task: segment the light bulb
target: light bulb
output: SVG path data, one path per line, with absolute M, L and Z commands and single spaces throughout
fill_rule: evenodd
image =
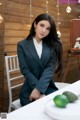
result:
M 2 5 L 1 1 L 0 4 L 1 5 Z
M 3 18 L 0 14 L 0 23 L 2 23 L 3 22 Z
M 30 26 L 32 25 L 28 24 L 28 28 L 32 27 Z
M 71 7 L 69 6 L 67 6 L 66 11 L 68 13 L 72 12 L 71 11 Z
M 59 30 L 57 31 L 58 37 L 61 37 L 61 32 Z

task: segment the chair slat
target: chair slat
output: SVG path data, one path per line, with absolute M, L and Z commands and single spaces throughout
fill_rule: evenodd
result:
M 13 89 L 19 87 L 23 85 L 23 83 L 16 85 L 10 88 Z
M 10 67 L 9 65 L 11 71 L 12 69 L 12 58 L 8 58 L 10 61 Z

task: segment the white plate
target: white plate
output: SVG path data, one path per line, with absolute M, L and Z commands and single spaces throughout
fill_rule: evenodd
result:
M 45 107 L 45 112 L 51 117 L 57 120 L 80 120 L 80 99 L 78 100 L 74 103 L 70 103 L 65 107 L 67 108 L 60 108 L 56 106 L 55 105 L 53 101 L 48 102 Z

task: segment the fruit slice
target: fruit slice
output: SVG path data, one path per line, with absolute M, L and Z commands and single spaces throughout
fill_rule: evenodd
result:
M 66 106 L 69 102 L 67 97 L 65 95 L 61 94 L 62 95 L 56 95 L 53 99 L 54 102 L 57 107 L 61 107 L 62 108 L 66 107 Z
M 66 96 L 68 99 L 70 103 L 75 102 L 77 99 L 78 101 L 78 96 L 72 92 L 70 91 L 64 91 L 62 94 Z

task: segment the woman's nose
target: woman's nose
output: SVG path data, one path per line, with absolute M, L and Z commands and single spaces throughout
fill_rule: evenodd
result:
M 43 32 L 46 32 L 46 30 L 47 29 L 43 28 Z

